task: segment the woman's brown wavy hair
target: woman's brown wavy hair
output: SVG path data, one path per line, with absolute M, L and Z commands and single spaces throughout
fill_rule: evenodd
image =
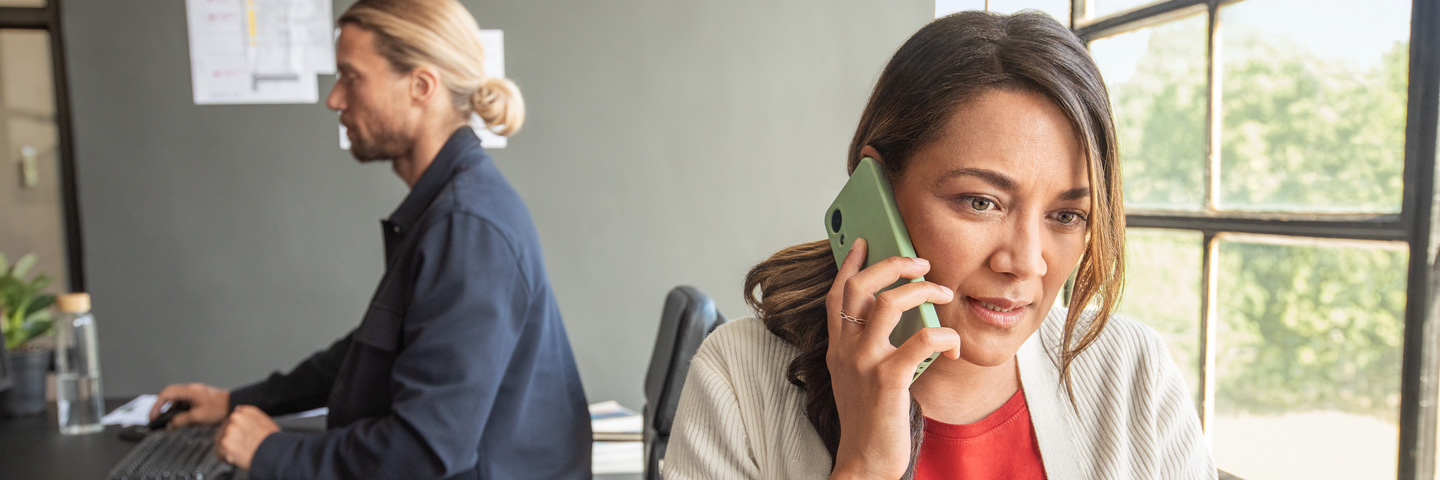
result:
M 992 90 L 1022 90 L 1040 93 L 1055 103 L 1069 119 L 1085 153 L 1091 191 L 1092 213 L 1084 253 L 1077 269 L 1062 338 L 1061 371 L 1067 390 L 1073 388 L 1069 376 L 1072 361 L 1095 341 L 1117 303 L 1123 281 L 1124 218 L 1118 153 L 1108 93 L 1084 43 L 1065 27 L 1044 13 L 1026 12 L 1008 16 L 981 12 L 961 12 L 938 19 L 921 28 L 897 51 L 883 71 L 862 114 L 849 150 L 848 167 L 852 173 L 860 160 L 862 147 L 872 146 L 879 152 L 892 183 L 902 174 L 911 156 L 936 138 L 961 104 Z M 785 248 L 750 270 L 745 279 L 746 300 L 771 332 L 799 348 L 800 354 L 788 365 L 788 379 L 805 390 L 805 413 L 834 458 L 842 435 L 826 359 L 828 344 L 825 298 L 838 272 L 827 239 Z M 923 414 L 912 398 L 912 458 L 905 478 L 911 478 L 923 433 Z

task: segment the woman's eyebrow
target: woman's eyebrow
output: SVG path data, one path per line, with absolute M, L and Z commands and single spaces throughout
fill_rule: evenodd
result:
M 1090 189 L 1087 185 L 1086 187 L 1079 187 L 1073 188 L 1062 193 L 1058 198 L 1061 201 L 1071 201 L 1086 198 L 1090 196 Z
M 996 171 L 979 168 L 960 168 L 945 172 L 939 176 L 935 182 L 936 187 L 956 177 L 967 176 L 977 178 L 997 188 L 1007 191 L 1014 191 L 1017 187 L 1017 182 L 1009 176 Z M 1063 192 L 1057 197 L 1060 201 L 1071 201 L 1090 197 L 1090 188 L 1086 186 L 1070 189 Z
M 993 186 L 1002 190 L 1011 191 L 1015 190 L 1017 186 L 1017 182 L 1013 179 L 1001 173 L 992 170 L 977 168 L 961 168 L 950 170 L 942 174 L 936 179 L 935 183 L 936 187 L 956 177 L 965 176 L 969 176 L 977 178 Z

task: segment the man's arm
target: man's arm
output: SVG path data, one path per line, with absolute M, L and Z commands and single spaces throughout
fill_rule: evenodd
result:
M 303 411 L 325 406 L 336 378 L 340 365 L 352 343 L 351 334 L 333 343 L 328 349 L 317 352 L 286 374 L 274 372 L 265 380 L 233 390 L 230 394 L 230 408 L 240 405 L 254 405 L 271 416 Z
M 171 402 L 181 401 L 191 403 L 190 410 L 178 415 L 170 422 L 174 426 L 220 423 L 237 405 L 254 405 L 271 416 L 308 410 L 325 406 L 340 365 L 351 343 L 351 336 L 347 335 L 333 344 L 326 350 L 315 353 L 288 374 L 274 373 L 266 380 L 231 391 L 197 383 L 169 385 L 159 393 L 150 413 L 151 420 L 158 417 L 165 405 Z
M 265 438 L 253 457 L 250 474 L 253 479 L 286 478 L 444 478 L 472 468 L 478 460 L 477 448 L 510 358 L 527 319 L 529 291 L 511 245 L 491 224 L 470 215 L 454 214 L 412 234 L 422 235 L 412 299 L 404 318 L 401 346 L 391 370 L 392 404 L 390 415 L 366 419 L 320 434 L 275 433 Z M 353 348 L 372 348 L 358 341 Z

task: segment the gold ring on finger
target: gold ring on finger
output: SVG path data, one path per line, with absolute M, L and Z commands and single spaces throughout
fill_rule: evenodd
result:
M 865 325 L 867 322 L 867 320 L 850 315 L 847 314 L 841 310 L 840 315 L 844 320 L 854 323 L 858 325 Z

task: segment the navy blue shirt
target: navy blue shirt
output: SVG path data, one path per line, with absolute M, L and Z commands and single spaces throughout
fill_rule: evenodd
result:
M 287 478 L 322 479 L 356 478 L 391 479 L 566 479 L 591 477 L 591 432 L 585 398 L 560 313 L 545 272 L 538 236 L 524 203 L 487 156 L 470 127 L 455 132 L 395 212 L 383 224 L 387 269 L 359 327 L 287 374 L 275 373 L 266 380 L 231 392 L 231 405 L 253 404 L 272 416 L 328 406 L 327 432 L 316 434 L 278 432 L 264 439 L 252 461 L 250 477 L 257 480 Z

